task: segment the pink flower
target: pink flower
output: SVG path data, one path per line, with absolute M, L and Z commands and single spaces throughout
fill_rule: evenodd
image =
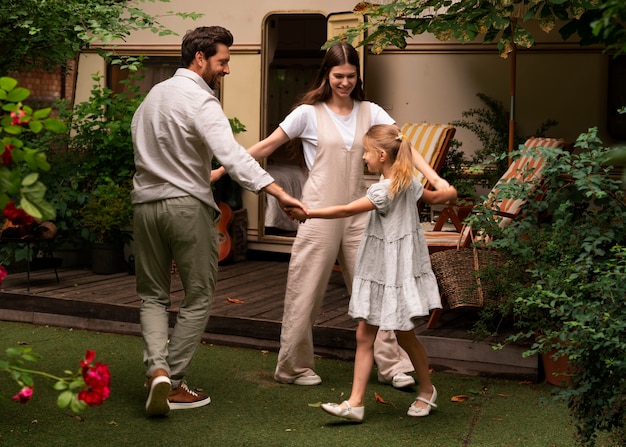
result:
M 4 279 L 5 279 L 7 275 L 7 271 L 5 267 L 1 265 L 0 266 L 0 285 Z
M 33 217 L 21 209 L 16 209 L 14 201 L 9 201 L 5 207 L 3 214 L 6 218 L 10 220 L 13 224 L 18 225 L 28 225 L 33 223 Z
M 20 110 L 10 112 L 10 115 L 12 119 L 11 125 L 22 125 L 28 123 L 27 118 L 23 118 L 26 116 L 26 112 L 22 109 L 18 109 Z
M 12 398 L 13 400 L 23 404 L 27 403 L 31 398 L 33 393 L 33 389 L 29 387 L 23 387 L 18 394 L 17 394 Z

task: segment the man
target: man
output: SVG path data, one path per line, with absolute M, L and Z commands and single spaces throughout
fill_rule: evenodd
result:
M 216 281 L 218 249 L 216 226 L 220 213 L 212 194 L 210 177 L 213 155 L 242 186 L 257 193 L 262 190 L 276 197 L 283 208 L 304 206 L 284 191 L 235 140 L 228 121 L 214 92 L 223 77 L 229 73 L 230 47 L 233 42 L 232 34 L 221 26 L 198 27 L 184 36 L 181 48 L 183 68 L 178 69 L 173 77 L 154 86 L 134 115 L 132 126 L 136 171 L 131 197 L 134 208 L 134 229 L 137 293 L 142 302 L 140 314 L 148 388 L 146 411 L 149 416 L 165 415 L 169 410 L 201 407 L 211 402 L 209 396 L 191 390 L 183 380 L 207 324 Z M 168 338 L 168 314 L 172 258 L 176 263 L 185 292 L 173 333 Z

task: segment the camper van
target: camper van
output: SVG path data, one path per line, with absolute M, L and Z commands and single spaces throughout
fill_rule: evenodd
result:
M 136 32 L 115 48 L 121 55 L 147 55 L 148 70 L 142 86 L 146 91 L 154 84 L 172 75 L 180 63 L 180 41 L 187 30 L 203 25 L 219 25 L 231 30 L 236 42 L 231 48 L 231 73 L 223 80 L 219 93 L 226 115 L 241 122 L 247 130 L 235 136 L 244 147 L 248 147 L 271 133 L 291 109 L 298 97 L 313 81 L 323 55 L 321 48 L 329 37 L 355 25 L 362 17 L 351 13 L 357 0 L 232 0 L 225 2 L 208 2 L 200 0 L 181 0 L 171 3 L 143 3 L 145 10 L 178 35 L 160 37 L 147 31 Z M 463 111 L 483 107 L 476 94 L 483 93 L 508 105 L 510 100 L 511 62 L 500 57 L 494 44 L 441 42 L 430 35 L 421 35 L 411 40 L 405 49 L 390 48 L 378 55 L 371 54 L 367 48 L 362 48 L 362 68 L 366 97 L 384 107 L 399 125 L 411 122 L 447 123 L 462 119 Z M 572 141 L 591 126 L 598 126 L 603 140 L 610 142 L 611 138 L 607 133 L 607 89 L 610 58 L 598 49 L 580 47 L 576 41 L 563 42 L 556 32 L 542 36 L 538 31 L 540 39 L 532 49 L 518 51 L 515 87 L 515 117 L 520 134 L 528 135 L 548 118 L 559 122 L 550 135 Z M 265 196 L 242 191 L 240 216 L 244 214 L 247 249 L 288 253 L 298 224 L 287 219 Z M 297 196 L 307 175 L 299 162 L 285 147 L 261 162 L 281 185 Z M 117 83 L 117 74 L 92 50 L 81 55 L 77 69 L 76 102 L 88 99 L 94 73 L 106 74 L 104 81 L 111 85 Z M 458 129 L 455 137 L 464 152 L 471 153 L 479 147 L 477 138 L 465 129 Z M 178 11 L 203 13 L 204 17 L 196 21 L 181 19 L 166 12 L 174 8 Z

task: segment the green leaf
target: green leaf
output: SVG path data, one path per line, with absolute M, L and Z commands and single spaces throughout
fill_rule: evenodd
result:
M 5 91 L 8 92 L 12 90 L 17 86 L 18 82 L 16 79 L 9 77 L 0 77 L 0 88 Z
M 43 124 L 39 121 L 36 121 L 32 120 L 34 121 L 29 121 L 28 126 L 29 124 L 29 129 L 34 133 L 36 134 L 40 132 L 43 128 Z
M 51 118 L 49 118 L 43 121 L 43 123 L 45 128 L 50 131 L 57 133 L 62 133 L 67 131 L 67 127 L 66 124 L 61 121 L 57 119 Z
M 43 219 L 43 216 L 40 209 L 29 201 L 29 200 L 24 197 L 22 197 L 19 204 L 20 208 L 30 215 L 34 218 L 39 219 Z
M 82 378 L 80 379 L 74 380 L 70 383 L 69 388 L 70 389 L 74 391 L 78 390 L 82 390 L 85 386 L 85 383 L 83 379 Z
M 71 408 L 74 413 L 79 413 L 87 409 L 89 407 L 88 406 L 85 401 L 79 400 L 77 396 L 73 396 L 72 400 L 71 401 Z
M 30 173 L 23 178 L 22 182 L 22 186 L 28 187 L 34 185 L 37 181 L 39 177 L 39 173 Z
M 66 408 L 70 403 L 71 402 L 74 395 L 70 390 L 66 390 L 61 393 L 60 394 L 57 399 L 57 406 L 60 408 Z
M 23 130 L 21 126 L 11 125 L 7 126 L 5 126 L 4 129 L 5 132 L 10 135 L 17 135 L 21 134 Z
M 28 98 L 30 95 L 30 91 L 26 88 L 21 87 L 17 87 L 12 90 L 8 92 L 7 98 L 7 102 L 8 101 L 16 103 L 21 102 Z
M 60 391 L 67 390 L 68 388 L 68 386 L 66 382 L 61 380 L 55 383 L 53 387 L 55 390 Z
M 41 120 L 48 117 L 51 112 L 52 109 L 50 108 L 45 108 L 36 111 L 33 113 L 33 117 L 38 120 Z

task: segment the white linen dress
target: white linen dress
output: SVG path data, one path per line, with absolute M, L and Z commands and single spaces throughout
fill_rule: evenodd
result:
M 415 178 L 407 190 L 399 193 L 392 199 L 389 193 L 390 180 L 386 179 L 369 187 L 366 196 L 375 205 L 375 210 L 370 212 L 364 235 L 358 250 L 351 300 L 349 306 L 349 315 L 355 319 L 362 320 L 383 330 L 412 330 L 415 326 L 413 319 L 428 315 L 431 309 L 442 308 L 436 278 L 432 270 L 427 245 L 420 225 L 417 204 L 423 193 L 423 187 Z

